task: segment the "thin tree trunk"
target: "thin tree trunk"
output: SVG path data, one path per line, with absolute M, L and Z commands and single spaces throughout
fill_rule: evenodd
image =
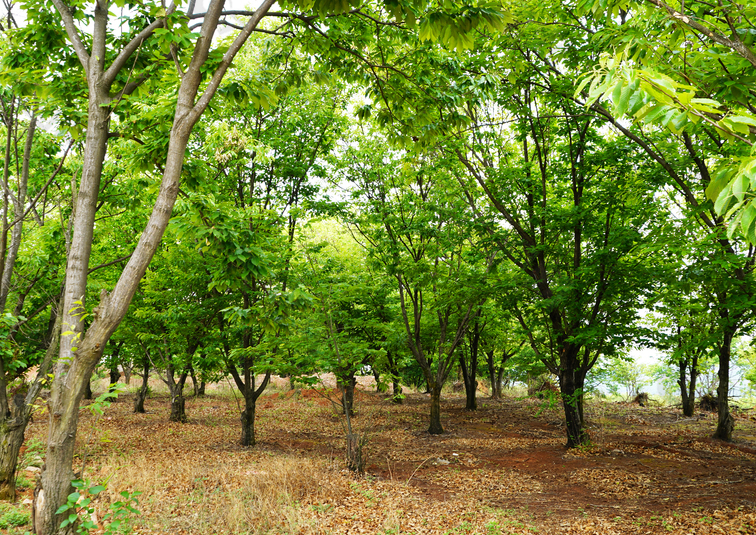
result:
M 148 387 L 149 375 L 149 360 L 145 358 L 144 362 L 142 378 L 142 383 L 141 387 L 137 393 L 135 398 L 134 411 L 136 413 L 146 413 L 144 405 L 147 396 L 149 385 Z
M 194 369 L 191 365 L 189 371 L 192 382 L 193 390 L 193 397 L 197 398 L 198 394 L 198 381 L 197 381 Z
M 130 363 L 122 363 L 123 373 L 124 377 L 124 381 L 126 385 L 130 385 L 130 383 L 133 371 L 133 364 L 129 362 Z
M 60 328 L 60 322 L 58 319 L 54 332 L 38 370 L 37 375 L 24 395 L 19 392 L 10 401 L 7 396 L 7 375 L 0 359 L 0 499 L 15 501 L 15 482 L 16 470 L 20 448 L 23 443 L 25 430 L 31 417 L 34 404 L 47 378 L 53 359 L 57 352 L 58 348 Z
M 690 377 L 689 386 L 688 397 L 690 404 L 690 414 L 687 416 L 692 416 L 694 411 L 695 403 L 696 384 L 699 373 L 698 368 L 698 355 L 694 356 L 690 371 Z
M 490 350 L 485 352 L 487 368 L 491 387 L 491 399 L 500 399 L 501 393 L 500 382 L 498 382 L 497 371 L 495 365 L 495 350 Z
M 92 400 L 93 398 L 93 394 L 91 386 L 91 379 L 87 382 L 85 386 L 85 392 L 83 398 L 87 400 Z
M 14 410 L 15 414 L 0 419 L 0 500 L 10 501 L 13 502 L 16 498 L 16 471 L 19 451 L 24 441 L 24 434 L 29 420 L 23 416 L 23 408 Z M 23 403 L 23 396 L 20 401 Z
M 383 387 L 383 391 L 380 381 L 380 374 L 377 370 L 373 369 L 372 372 L 374 379 L 376 383 L 376 392 L 385 392 L 386 390 L 385 386 Z
M 735 423 L 733 418 L 729 410 L 729 378 L 732 340 L 734 335 L 734 329 L 728 327 L 725 331 L 719 353 L 719 368 L 718 372 L 719 384 L 717 389 L 718 401 L 718 423 L 713 438 L 731 442 Z
M 498 368 L 496 376 L 496 395 L 495 399 L 502 399 L 502 387 L 504 371 L 505 369 L 502 363 Z
M 354 395 L 356 382 L 355 372 L 350 372 L 345 381 L 339 383 L 343 390 L 342 399 L 342 406 L 344 413 L 348 413 L 350 417 L 354 417 Z
M 11 231 L 11 240 L 4 258 L 2 276 L 0 283 L 0 312 L 5 308 L 18 253 L 21 244 L 23 231 L 23 218 L 26 207 L 26 197 L 33 140 L 36 129 L 37 116 L 33 113 L 28 128 L 24 150 L 22 172 L 18 182 L 18 188 L 14 205 L 14 217 L 15 223 Z
M 109 372 L 109 391 L 111 392 L 115 391 L 115 386 L 120 380 L 121 373 L 118 369 L 118 365 L 114 363 L 111 366 Z M 113 397 L 111 401 L 115 401 L 118 399 Z
M 695 393 L 697 357 L 695 357 L 692 363 L 687 357 L 679 362 L 679 376 L 678 383 L 681 393 L 683 415 L 689 417 L 693 416 L 695 405 Z M 688 368 L 690 371 L 690 382 L 687 378 Z
M 389 368 L 392 378 L 392 394 L 393 392 L 392 402 L 396 404 L 403 404 L 402 386 L 399 377 L 399 371 L 395 359 L 394 359 L 391 351 L 387 351 L 387 359 L 389 364 Z
M 470 366 L 468 367 L 464 357 L 460 357 L 460 362 L 461 366 L 466 397 L 466 403 L 465 410 L 472 411 L 477 410 L 477 381 L 475 369 L 477 366 L 477 361 L 473 367 L 472 361 Z

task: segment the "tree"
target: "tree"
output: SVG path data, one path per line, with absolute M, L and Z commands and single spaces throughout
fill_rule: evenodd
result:
M 59 160 L 53 155 L 61 149 L 59 138 L 36 126 L 43 112 L 34 100 L 18 97 L 13 86 L 0 90 L 5 142 L 2 184 L 3 189 L 0 242 L 0 305 L 7 344 L 0 362 L 0 499 L 15 500 L 15 482 L 17 458 L 36 398 L 46 383 L 58 339 L 56 324 L 60 284 L 57 274 L 62 252 L 60 241 L 54 242 L 51 234 L 57 231 L 60 238 L 60 225 L 50 221 L 50 211 L 56 208 L 56 198 L 47 191 L 59 176 L 66 173 L 64 164 L 71 148 L 70 142 Z M 38 366 L 36 377 L 27 383 L 24 375 L 34 366 Z M 23 249 L 36 248 L 36 258 L 31 258 Z M 52 297 L 44 296 L 50 287 L 54 288 Z M 24 226 L 32 220 L 33 229 Z M 46 220 L 49 229 L 43 229 Z
M 456 362 L 455 352 L 462 342 L 473 312 L 485 299 L 485 276 L 492 263 L 474 241 L 459 216 L 466 211 L 459 198 L 448 191 L 450 177 L 445 166 L 428 155 L 408 156 L 403 160 L 396 155 L 387 154 L 376 158 L 374 148 L 381 138 L 364 137 L 358 150 L 345 149 L 343 175 L 356 184 L 355 196 L 361 207 L 350 221 L 355 227 L 373 259 L 396 280 L 402 317 L 409 347 L 423 374 L 431 395 L 429 434 L 443 433 L 440 415 L 441 390 Z
M 751 57 L 750 28 L 748 9 L 728 4 L 712 9 L 704 1 L 681 4 L 682 12 L 660 1 L 650 0 L 644 4 L 630 3 L 625 8 L 642 16 L 623 17 L 621 25 L 599 11 L 606 29 L 602 33 L 620 52 L 615 56 L 606 56 L 577 88 L 584 91 L 587 102 L 664 169 L 690 217 L 709 232 L 707 241 L 719 248 L 712 258 L 722 271 L 721 284 L 715 291 L 720 338 L 717 344 L 719 362 L 718 419 L 714 437 L 730 441 L 735 424 L 729 410 L 730 371 L 733 339 L 751 323 L 754 294 L 752 288 L 754 250 L 746 241 L 753 241 L 753 216 L 756 212 L 746 197 L 751 169 L 751 126 L 754 122 L 750 93 Z M 635 122 L 630 128 L 615 121 L 612 115 L 632 117 Z M 611 112 L 600 101 L 603 96 L 612 101 Z M 712 54 L 717 54 L 717 61 L 710 61 Z M 610 4 L 609 13 L 618 6 Z M 740 228 L 745 240 L 738 233 Z
M 186 20 L 171 4 L 168 9 L 157 6 L 146 6 L 117 40 L 110 37 L 108 4 L 96 3 L 92 11 L 73 9 L 62 0 L 55 0 L 54 4 L 86 77 L 88 90 L 88 109 L 83 167 L 77 196 L 76 213 L 66 275 L 65 291 L 62 310 L 62 324 L 66 334 L 62 336 L 51 394 L 50 429 L 46 467 L 42 475 L 42 499 L 37 499 L 34 508 L 34 528 L 37 533 L 59 532 L 60 518 L 54 511 L 67 499 L 73 474 L 71 467 L 78 416 L 78 407 L 85 385 L 100 357 L 108 339 L 125 315 L 129 304 L 165 230 L 177 195 L 184 155 L 192 128 L 208 105 L 235 55 L 273 3 L 265 0 L 222 56 L 210 53 L 213 37 L 223 10 L 224 1 L 211 1 L 196 42 L 189 41 Z M 185 54 L 170 45 L 181 75 L 161 186 L 151 217 L 135 250 L 111 293 L 103 293 L 90 325 L 85 331 L 84 299 L 103 162 L 107 148 L 111 117 L 118 103 L 131 94 L 149 78 L 152 63 L 134 73 L 126 70 L 132 57 L 146 41 L 149 46 L 159 39 L 154 30 L 170 26 L 193 50 Z M 50 14 L 46 6 L 29 4 L 27 15 L 30 24 L 43 23 Z M 209 67 L 212 73 L 204 86 L 202 70 Z M 91 28 L 91 40 L 83 36 Z
M 640 181 L 622 140 L 599 140 L 593 116 L 581 114 L 571 102 L 540 92 L 536 82 L 524 81 L 521 86 L 506 90 L 509 99 L 470 106 L 468 113 L 472 133 L 452 149 L 466 168 L 467 176 L 459 175 L 472 212 L 501 252 L 529 281 L 527 294 L 518 300 L 513 309 L 536 354 L 559 380 L 567 427 L 569 448 L 587 442 L 582 409 L 585 377 L 600 355 L 615 353 L 631 333 L 638 299 L 648 282 L 642 268 L 645 260 L 639 249 L 659 216 L 651 203 L 640 201 L 652 195 L 652 188 Z M 493 129 L 484 125 L 506 124 L 511 116 L 515 128 Z M 492 213 L 506 221 L 506 227 L 495 222 Z M 479 202 L 481 193 L 488 200 L 489 208 Z
M 67 264 L 62 323 L 64 329 L 51 394 L 51 415 L 47 462 L 42 478 L 42 492 L 35 503 L 34 529 L 39 533 L 59 532 L 60 517 L 54 513 L 65 501 L 73 476 L 71 465 L 77 425 L 78 403 L 108 339 L 126 314 L 130 302 L 166 228 L 178 193 L 184 159 L 192 129 L 211 101 L 232 61 L 244 43 L 273 4 L 273 0 L 265 0 L 246 22 L 225 50 L 212 50 L 215 31 L 223 14 L 224 0 L 211 0 L 206 13 L 197 15 L 202 21 L 199 34 L 189 32 L 188 21 L 194 14 L 194 2 L 190 3 L 186 13 L 181 13 L 174 5 L 128 5 L 134 12 L 128 22 L 118 27 L 109 20 L 111 16 L 107 2 L 96 2 L 93 7 L 72 6 L 61 0 L 53 0 L 71 46 L 77 57 L 87 84 L 86 140 L 81 178 L 78 190 L 72 240 Z M 102 293 L 89 325 L 85 325 L 87 278 L 103 164 L 108 145 L 111 124 L 129 122 L 120 113 L 129 109 L 128 102 L 155 80 L 158 71 L 164 71 L 177 97 L 165 99 L 172 121 L 168 144 L 155 147 L 162 179 L 152 212 L 136 247 L 112 291 Z M 438 9 L 439 15 L 424 24 L 425 32 L 446 26 L 451 30 L 440 33 L 462 45 L 468 32 L 482 21 L 500 18 L 494 10 L 473 10 L 461 25 Z M 349 2 L 320 2 L 314 6 L 308 3 L 296 7 L 313 10 L 314 16 L 290 16 L 312 27 L 317 17 L 332 12 L 343 13 L 349 10 Z M 58 27 L 46 4 L 33 2 L 27 5 L 29 28 Z M 416 8 L 394 4 L 389 7 L 396 17 L 409 17 L 414 25 Z M 328 29 L 337 27 L 338 18 L 328 22 Z

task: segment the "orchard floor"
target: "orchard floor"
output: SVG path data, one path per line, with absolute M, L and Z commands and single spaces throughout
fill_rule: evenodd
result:
M 132 414 L 132 395 L 125 394 L 100 416 L 82 408 L 78 450 L 86 479 L 96 483 L 108 480 L 108 488 L 96 501 L 98 522 L 122 490 L 143 492 L 131 532 L 145 534 L 285 533 L 290 534 L 496 534 L 521 533 L 670 534 L 756 533 L 756 411 L 736 412 L 735 442 L 727 444 L 709 439 L 715 425 L 714 415 L 703 413 L 684 419 L 678 409 L 660 406 L 644 407 L 624 403 L 589 402 L 585 411 L 594 445 L 582 450 L 567 451 L 560 409 L 537 399 L 509 397 L 499 401 L 480 397 L 477 412 L 464 411 L 464 396 L 449 393 L 442 401 L 443 436 L 427 434 L 428 396 L 410 393 L 402 406 L 393 405 L 378 393 L 358 392 L 354 427 L 366 436 L 366 475 L 358 478 L 344 468 L 344 418 L 315 390 L 266 393 L 257 403 L 257 446 L 247 449 L 239 447 L 239 408 L 229 388 L 210 390 L 208 397 L 187 399 L 188 424 L 168 423 L 169 399 L 159 392 L 146 402 L 147 414 Z M 44 439 L 47 415 L 39 413 L 27 432 L 27 440 Z

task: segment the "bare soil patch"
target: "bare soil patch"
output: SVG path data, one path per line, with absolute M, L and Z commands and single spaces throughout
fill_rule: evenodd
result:
M 443 436 L 427 434 L 428 396 L 411 393 L 402 405 L 393 405 L 384 395 L 362 390 L 357 396 L 355 426 L 368 435 L 366 476 L 360 478 L 344 470 L 344 420 L 328 400 L 315 391 L 271 392 L 258 400 L 257 447 L 246 449 L 239 447 L 239 409 L 230 392 L 211 389 L 208 397 L 187 400 L 188 424 L 168 423 L 169 399 L 161 394 L 146 400 L 147 414 L 133 414 L 131 395 L 125 395 L 99 418 L 82 408 L 78 450 L 85 461 L 84 477 L 96 483 L 111 478 L 98 503 L 99 518 L 121 490 L 141 490 L 140 515 L 133 523 L 133 533 L 450 534 L 558 533 L 639 534 L 756 533 L 756 414 L 750 411 L 736 413 L 735 442 L 728 444 L 708 439 L 715 426 L 714 415 L 704 413 L 685 419 L 676 408 L 590 401 L 585 409 L 594 444 L 588 449 L 567 451 L 560 409 L 533 398 L 480 399 L 478 412 L 465 412 L 463 394 L 446 394 L 442 406 Z M 46 414 L 37 414 L 26 439 L 45 437 Z

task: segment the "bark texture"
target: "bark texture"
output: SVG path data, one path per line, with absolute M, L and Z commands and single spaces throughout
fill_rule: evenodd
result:
M 145 359 L 142 374 L 142 384 L 135 397 L 134 408 L 134 413 L 146 413 L 144 405 L 149 389 L 148 380 L 149 382 L 149 360 Z
M 719 367 L 718 374 L 719 384 L 717 389 L 718 403 L 718 422 L 713 438 L 728 441 L 732 441 L 732 434 L 734 430 L 735 422 L 729 410 L 729 382 L 732 340 L 734 336 L 734 328 L 726 331 L 719 349 Z

